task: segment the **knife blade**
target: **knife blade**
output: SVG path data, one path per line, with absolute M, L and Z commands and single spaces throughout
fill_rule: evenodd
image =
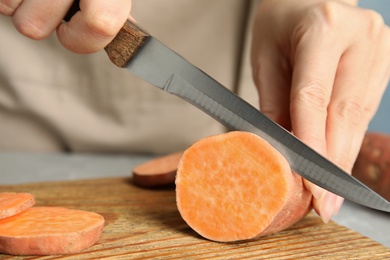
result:
M 166 46 L 130 20 L 127 21 L 114 39 L 105 49 L 111 61 L 120 68 L 125 68 L 145 81 L 159 88 L 164 91 L 177 96 L 192 104 L 211 116 L 231 130 L 247 131 L 257 134 L 266 140 L 273 146 L 286 158 L 294 172 L 313 183 L 325 189 L 346 199 L 364 206 L 390 213 L 390 203 L 365 185 L 322 156 L 306 145 L 289 132 L 268 118 L 257 109 L 219 83 L 204 72 L 190 63 L 181 56 Z M 67 15 L 67 21 L 78 8 L 78 1 L 75 1 L 70 14 Z

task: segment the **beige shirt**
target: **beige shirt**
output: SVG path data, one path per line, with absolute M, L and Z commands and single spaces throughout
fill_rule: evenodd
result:
M 55 34 L 43 41 L 33 41 L 19 34 L 13 26 L 11 18 L 0 15 L 0 150 L 19 151 L 59 152 L 63 151 L 80 152 L 141 153 L 166 153 L 181 150 L 200 138 L 225 131 L 223 126 L 196 108 L 175 96 L 166 93 L 144 82 L 128 72 L 113 65 L 103 51 L 94 54 L 82 55 L 71 53 L 59 44 Z M 252 103 L 257 103 L 257 94 L 252 82 L 248 58 L 248 50 L 251 1 L 237 0 L 144 0 L 140 1 L 134 0 L 132 14 L 140 25 L 161 41 L 226 86 L 235 91 Z

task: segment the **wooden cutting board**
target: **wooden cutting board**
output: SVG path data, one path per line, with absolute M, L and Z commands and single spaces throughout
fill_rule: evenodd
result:
M 131 178 L 109 178 L 98 179 L 58 182 L 0 186 L 0 191 L 30 192 L 36 196 L 36 205 L 57 206 L 93 211 L 102 214 L 107 222 L 99 243 L 79 254 L 61 257 L 61 259 L 187 259 L 330 259 L 390 259 L 390 249 L 374 241 L 346 228 L 332 222 L 326 225 L 322 223 L 320 218 L 313 214 L 309 214 L 306 218 L 287 230 L 274 235 L 247 242 L 225 243 L 218 243 L 209 241 L 199 236 L 184 222 L 176 209 L 174 187 L 151 190 L 139 188 L 133 185 Z M 16 257 L 0 254 L 0 259 L 23 259 L 23 257 Z M 58 257 L 27 257 L 25 259 L 58 259 Z

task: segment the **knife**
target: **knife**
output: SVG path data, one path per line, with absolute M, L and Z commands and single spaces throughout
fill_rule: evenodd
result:
M 106 46 L 105 50 L 112 62 L 117 66 L 128 70 L 145 81 L 169 93 L 177 96 L 187 101 L 205 112 L 231 130 L 247 131 L 257 134 L 266 140 L 280 152 L 288 161 L 292 170 L 304 178 L 321 187 L 350 201 L 381 211 L 390 212 L 390 203 L 365 185 L 322 156 L 306 145 L 282 127 L 268 118 L 257 109 L 236 95 L 172 50 L 167 47 L 136 24 L 130 20 L 127 20 L 113 41 Z M 68 22 L 79 9 L 79 1 L 75 1 L 64 19 Z

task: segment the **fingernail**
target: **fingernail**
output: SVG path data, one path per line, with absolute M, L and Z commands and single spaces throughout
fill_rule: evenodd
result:
M 321 203 L 321 212 L 320 216 L 324 223 L 328 223 L 334 212 L 337 201 L 337 196 L 329 192 L 325 192 L 327 193 L 323 196 Z
M 335 206 L 334 212 L 333 215 L 338 215 L 339 212 L 344 200 L 345 199 L 339 196 L 337 196 L 337 200 Z
M 315 199 L 320 200 L 327 192 L 327 191 L 318 186 L 315 186 L 315 184 L 312 188 L 312 193 Z

